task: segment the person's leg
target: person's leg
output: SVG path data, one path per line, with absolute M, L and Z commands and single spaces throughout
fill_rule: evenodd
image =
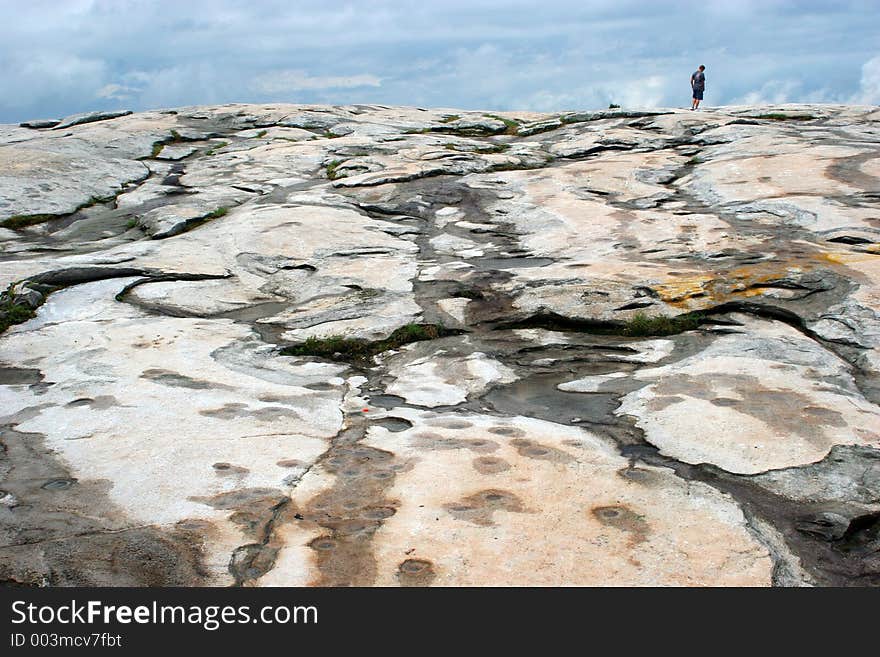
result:
M 700 99 L 695 99 L 694 105 L 694 109 L 696 110 L 699 109 L 700 101 L 701 103 Z

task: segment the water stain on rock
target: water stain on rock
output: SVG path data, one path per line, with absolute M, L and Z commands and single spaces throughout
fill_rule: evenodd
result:
M 629 534 L 629 546 L 633 547 L 646 541 L 650 532 L 649 527 L 645 519 L 624 505 L 599 506 L 591 509 L 592 515 L 604 525 L 611 527 Z
M 258 396 L 258 400 L 265 403 L 288 404 L 296 404 L 302 401 L 302 397 L 289 395 L 266 394 Z
M 425 587 L 430 585 L 436 578 L 436 573 L 433 565 L 431 561 L 420 559 L 407 559 L 398 566 L 397 578 L 402 587 Z
M 314 584 L 322 586 L 365 586 L 373 584 L 377 575 L 377 566 L 371 547 L 373 535 L 386 519 L 396 513 L 397 501 L 386 498 L 386 491 L 393 485 L 396 473 L 407 469 L 408 463 L 395 458 L 393 453 L 364 445 L 360 441 L 365 434 L 365 422 L 344 430 L 332 441 L 330 449 L 321 460 L 319 466 L 336 477 L 334 487 L 319 493 L 297 512 L 306 524 L 323 529 L 324 533 L 309 544 L 313 551 L 320 576 Z
M 526 509 L 519 497 L 509 491 L 498 489 L 485 489 L 464 498 L 459 502 L 445 504 L 444 509 L 454 517 L 481 526 L 494 526 L 493 514 L 497 511 L 504 511 L 516 513 L 525 513 Z
M 480 453 L 488 453 L 496 451 L 499 447 L 498 443 L 493 441 L 480 438 L 454 438 L 431 432 L 420 432 L 414 435 L 413 444 L 415 448 L 422 450 L 445 450 L 468 449 Z
M 339 386 L 334 386 L 333 384 L 325 382 L 315 382 L 313 383 L 307 383 L 304 387 L 310 390 L 321 391 L 327 391 L 336 389 Z
M 488 431 L 493 434 L 512 437 L 522 437 L 526 435 L 524 430 L 513 427 L 498 427 L 491 427 Z
M 520 455 L 529 458 L 549 461 L 566 464 L 575 461 L 574 457 L 562 450 L 526 439 L 518 438 L 510 441 L 510 444 L 515 447 Z
M 328 552 L 337 549 L 339 542 L 333 538 L 328 536 L 321 536 L 309 542 L 309 547 L 317 551 L 324 552 Z
M 228 567 L 230 572 L 238 583 L 255 580 L 262 576 L 274 567 L 279 548 L 261 543 L 252 543 L 236 547 L 233 553 Z
M 816 406 L 815 400 L 808 395 L 793 389 L 780 389 L 767 387 L 755 376 L 740 374 L 716 374 L 702 374 L 681 379 L 669 377 L 654 385 L 657 396 L 648 403 L 651 411 L 660 411 L 673 404 L 684 402 L 686 397 L 705 400 L 719 407 L 729 407 L 738 412 L 752 417 L 783 435 L 795 433 L 819 449 L 828 449 L 830 445 L 824 431 L 828 427 L 840 428 L 848 425 L 843 416 L 837 411 Z M 732 395 L 718 395 L 715 391 L 729 391 Z M 838 392 L 837 388 L 831 386 L 826 391 Z M 812 390 L 820 391 L 824 389 L 820 386 Z
M 228 476 L 243 475 L 249 473 L 248 469 L 240 466 L 236 466 L 226 462 L 217 462 L 212 466 L 216 474 L 220 476 Z
M 648 405 L 649 410 L 656 412 L 664 410 L 670 406 L 676 404 L 686 401 L 685 397 L 674 395 L 661 395 L 663 396 L 658 396 L 649 400 Z
M 28 385 L 42 382 L 44 377 L 39 369 L 33 369 L 8 366 L 0 366 L 0 385 Z
M 650 487 L 662 485 L 662 475 L 656 472 L 631 465 L 615 471 L 618 476 L 630 482 L 643 486 Z
M 806 406 L 801 411 L 810 419 L 819 421 L 824 424 L 835 427 L 844 427 L 848 425 L 840 413 L 830 409 L 813 406 Z
M 67 403 L 66 406 L 74 408 L 79 407 L 87 407 L 96 410 L 106 410 L 120 405 L 116 397 L 109 395 L 103 395 L 93 398 L 79 398 Z
M 202 558 L 207 532 L 179 523 L 170 528 L 146 527 L 129 528 L 135 523 L 113 505 L 108 495 L 111 483 L 103 480 L 80 480 L 73 478 L 54 452 L 45 446 L 43 434 L 19 432 L 6 425 L 0 433 L 0 470 L 4 491 L 16 499 L 14 524 L 0 517 L 0 532 L 11 541 L 0 553 L 0 582 L 36 586 L 194 586 L 208 584 L 208 577 Z
M 442 420 L 432 420 L 427 422 L 428 426 L 458 430 L 472 427 L 474 423 L 462 420 L 454 420 L 444 419 Z
M 301 419 L 300 413 L 290 408 L 278 406 L 263 407 L 252 409 L 245 404 L 241 403 L 228 403 L 218 408 L 201 410 L 199 413 L 207 417 L 211 417 L 225 420 L 229 420 L 247 417 L 268 422 L 272 422 L 277 420 L 290 418 L 295 419 Z
M 255 538 L 261 541 L 265 539 L 279 508 L 288 502 L 289 498 L 282 492 L 276 489 L 255 487 L 238 489 L 209 497 L 189 497 L 191 501 L 202 503 L 219 510 L 229 510 L 234 512 L 229 516 L 230 521 L 237 525 L 245 535 Z
M 486 456 L 475 458 L 472 463 L 475 470 L 476 470 L 482 474 L 496 474 L 510 470 L 511 467 L 509 463 L 503 459 L 496 457 Z
M 41 486 L 42 489 L 52 491 L 64 491 L 70 488 L 76 484 L 78 480 L 71 478 L 66 478 L 64 479 L 53 479 L 46 482 Z
M 148 369 L 141 374 L 141 378 L 147 379 L 166 386 L 184 388 L 198 390 L 223 389 L 230 390 L 230 386 L 215 382 L 196 379 L 190 377 L 176 372 L 162 369 Z

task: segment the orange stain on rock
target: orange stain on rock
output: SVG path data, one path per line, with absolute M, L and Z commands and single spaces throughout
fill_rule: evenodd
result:
M 850 266 L 874 260 L 874 253 L 880 253 L 880 245 L 872 245 L 862 252 L 834 251 L 806 254 L 795 260 L 767 261 L 726 271 L 717 270 L 711 273 L 673 278 L 651 287 L 663 302 L 686 311 L 706 309 L 737 298 L 751 298 L 764 295 L 768 290 L 778 288 L 773 284 L 811 270 L 833 266 Z

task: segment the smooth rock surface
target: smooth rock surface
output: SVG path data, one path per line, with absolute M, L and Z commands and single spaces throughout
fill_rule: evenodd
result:
M 880 585 L 880 148 L 880 113 L 873 107 L 802 105 L 683 111 L 486 112 L 363 105 L 232 105 L 177 108 L 174 112 L 94 113 L 0 128 L 0 320 L 14 323 L 0 337 L 0 582 L 86 586 L 235 585 L 532 585 L 723 586 Z

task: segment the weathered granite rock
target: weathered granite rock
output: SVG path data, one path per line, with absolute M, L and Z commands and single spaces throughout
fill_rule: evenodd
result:
M 711 463 L 733 473 L 751 474 L 817 462 L 824 458 L 834 444 L 858 444 L 880 449 L 880 408 L 866 400 L 856 386 L 847 363 L 788 326 L 772 322 L 736 317 L 746 329 L 717 337 L 709 347 L 674 364 L 639 371 L 635 379 L 652 383 L 623 398 L 619 413 L 634 416 L 647 441 L 659 447 L 661 452 L 688 463 Z M 708 424 L 716 428 L 710 436 L 699 429 Z
M 0 221 L 7 221 L 17 216 L 69 214 L 86 205 L 114 196 L 122 190 L 124 185 L 146 179 L 150 172 L 141 162 L 103 156 L 71 141 L 50 151 L 40 148 L 12 145 L 0 146 L 0 164 L 3 172 L 0 176 Z
M 482 112 L 361 105 L 229 105 L 137 113 L 95 113 L 0 128 L 0 393 L 0 581 L 66 585 L 829 585 L 879 584 L 880 431 L 880 113 L 870 107 L 731 107 L 710 111 Z
M 61 123 L 61 120 L 55 119 L 51 119 L 47 120 L 43 119 L 44 120 L 32 120 L 20 123 L 20 127 L 35 129 L 43 129 L 55 127 Z
M 131 110 L 122 110 L 118 111 L 89 112 L 71 115 L 61 120 L 54 128 L 59 130 L 83 124 L 112 119 L 132 114 Z

